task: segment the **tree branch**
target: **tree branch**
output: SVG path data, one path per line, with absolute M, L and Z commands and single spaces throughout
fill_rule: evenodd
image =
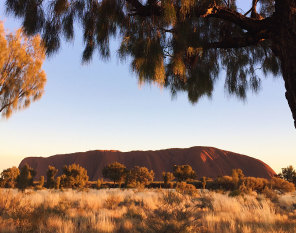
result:
M 198 8 L 195 10 L 196 14 L 200 16 L 200 17 L 209 18 L 217 18 L 225 20 L 233 23 L 241 28 L 250 32 L 255 32 L 259 31 L 264 28 L 266 28 L 266 24 L 270 24 L 270 18 L 265 19 L 261 20 L 247 17 L 246 16 L 242 14 L 232 10 L 226 7 L 216 6 L 211 7 L 205 10 L 200 10 L 202 9 Z
M 193 11 L 196 17 L 205 18 L 216 18 L 224 20 L 232 23 L 236 25 L 242 29 L 251 32 L 256 33 L 264 29 L 268 28 L 271 22 L 271 18 L 262 19 L 262 17 L 257 17 L 251 18 L 244 15 L 233 10 L 228 7 L 220 6 L 215 4 L 211 6 L 203 6 L 199 5 L 194 8 Z M 161 16 L 163 12 L 161 6 L 154 4 L 148 4 L 155 1 L 151 0 L 145 6 L 137 0 L 127 0 L 125 1 L 134 8 L 131 13 L 132 16 L 137 15 L 144 17 L 148 17 L 153 15 L 157 16 Z M 256 7 L 258 0 L 252 0 L 252 12 L 256 12 Z
M 0 113 L 6 108 L 12 104 L 12 102 L 11 102 L 7 104 L 6 104 L 0 108 Z
M 230 37 L 218 42 L 211 42 L 203 44 L 202 47 L 206 49 L 215 48 L 220 48 L 224 49 L 231 48 L 240 48 L 249 46 L 256 45 L 261 42 L 268 38 L 268 36 L 264 31 L 258 34 L 254 35 L 253 35 L 249 33 L 245 33 L 245 35 L 241 37 Z
M 128 15 L 134 16 L 136 15 L 144 17 L 153 16 L 151 15 L 160 16 L 161 14 L 161 7 L 156 4 L 157 2 L 154 0 L 149 0 L 146 5 L 144 5 L 140 2 L 137 0 L 126 0 L 127 3 L 131 5 L 134 9 L 131 11 L 133 12 Z

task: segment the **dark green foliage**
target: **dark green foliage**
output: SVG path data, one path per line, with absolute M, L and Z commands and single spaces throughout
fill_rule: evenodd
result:
M 50 166 L 49 164 L 48 169 L 46 173 L 47 178 L 46 187 L 50 189 L 54 188 L 55 186 L 55 177 L 58 171 L 59 170 L 54 167 L 55 166 Z
M 16 182 L 18 175 L 19 177 L 20 172 L 18 168 L 17 167 L 14 167 L 6 169 L 1 173 L 0 180 L 0 187 L 10 188 L 14 188 L 16 186 Z
M 279 177 L 283 179 L 289 181 L 287 182 L 291 182 L 295 184 L 296 182 L 296 172 L 292 165 L 289 166 L 285 168 L 282 168 L 282 172 L 279 175 Z
M 42 187 L 44 186 L 44 176 L 41 176 L 39 182 L 39 186 Z
M 154 178 L 154 174 L 153 170 L 151 170 L 149 171 L 146 167 L 142 167 L 136 166 L 130 170 L 127 174 L 126 181 L 127 185 L 131 187 L 142 187 L 148 185 L 152 182 Z
M 224 9 L 237 17 L 245 18 L 237 8 L 237 2 L 232 0 L 230 5 L 221 0 L 202 0 L 194 1 L 190 0 L 178 1 L 165 0 L 140 2 L 136 0 L 104 0 L 100 1 L 68 0 L 41 1 L 37 0 L 6 0 L 7 10 L 23 20 L 25 31 L 29 34 L 41 33 L 49 55 L 59 49 L 61 36 L 69 40 L 74 38 L 73 24 L 76 22 L 82 25 L 85 47 L 82 57 L 85 62 L 90 60 L 94 52 L 98 51 L 102 59 L 108 59 L 110 55 L 109 42 L 111 38 L 116 37 L 120 39 L 121 43 L 118 53 L 121 60 L 131 60 L 131 68 L 138 75 L 141 82 L 155 82 L 170 89 L 173 95 L 179 92 L 187 92 L 191 102 L 196 102 L 203 96 L 211 96 L 214 89 L 214 85 L 220 71 L 226 70 L 225 88 L 230 93 L 245 99 L 247 90 L 257 91 L 260 87 L 260 79 L 255 71 L 261 69 L 264 74 L 271 73 L 276 75 L 280 72 L 279 63 L 271 51 L 271 44 L 269 40 L 261 40 L 257 33 L 241 25 L 234 20 L 226 20 L 217 13 L 213 12 L 207 16 L 208 10 L 214 7 Z M 274 10 L 274 2 L 270 0 L 259 0 L 258 12 L 254 10 L 246 16 L 255 20 L 255 16 L 268 17 Z M 259 39 L 246 44 L 236 45 L 237 39 L 250 40 L 251 35 Z M 235 43 L 225 46 L 218 44 L 227 41 L 234 41 Z
M 175 178 L 173 174 L 174 173 L 168 172 L 163 172 L 162 174 L 165 187 L 169 187 L 172 186 L 171 184 L 171 180 L 172 182 Z
M 123 180 L 127 172 L 127 171 L 126 167 L 123 164 L 116 162 L 109 164 L 103 168 L 102 173 L 104 178 L 106 178 L 112 180 L 114 183 L 115 184 L 116 182 L 121 183 Z
M 212 189 L 216 189 L 229 190 L 233 190 L 235 189 L 235 185 L 232 179 L 232 177 L 228 176 L 224 176 L 220 177 L 217 177 L 219 178 L 215 179 L 212 185 Z
M 244 176 L 240 169 L 233 169 L 233 177 L 227 176 L 219 177 L 212 182 L 209 182 L 208 185 L 211 189 L 215 190 L 219 189 L 232 192 L 229 194 L 235 196 L 244 193 L 249 193 L 255 191 L 258 193 L 262 193 L 269 192 L 269 190 L 277 190 L 284 193 L 287 192 L 291 192 L 295 190 L 294 184 L 280 178 L 274 177 L 270 180 L 262 178 L 250 177 L 244 177 Z
M 189 194 L 191 195 L 195 193 L 196 191 L 196 187 L 194 185 L 186 183 L 187 182 L 178 182 L 176 186 L 176 191 L 184 194 Z
M 270 182 L 270 185 L 272 189 L 281 191 L 282 192 L 290 192 L 295 191 L 295 187 L 294 184 L 280 178 L 275 177 L 274 176 Z
M 253 191 L 260 192 L 260 193 L 269 185 L 269 181 L 268 180 L 263 178 L 250 177 L 246 177 L 243 179 L 243 183 L 248 191 Z
M 269 181 L 268 180 L 263 178 L 249 177 L 245 177 L 241 169 L 233 169 L 232 172 L 232 176 L 225 176 L 216 178 L 213 182 L 210 182 L 208 186 L 212 189 L 219 189 L 231 191 L 237 191 L 232 194 L 239 193 L 245 193 L 253 191 L 260 192 L 262 192 L 269 185 Z
M 36 171 L 27 164 L 26 164 L 20 169 L 20 173 L 18 177 L 17 178 L 17 182 L 16 187 L 21 190 L 23 190 L 29 187 L 32 187 L 33 185 L 33 180 L 36 175 Z
M 41 176 L 39 180 L 38 185 L 35 187 L 38 189 L 42 189 L 44 186 L 44 179 L 45 181 L 44 176 Z
M 55 181 L 55 185 L 54 188 L 56 189 L 60 189 L 60 187 L 61 177 L 59 177 L 61 176 L 57 177 Z
M 60 186 L 64 188 L 75 188 L 73 189 L 80 188 L 84 188 L 87 183 L 89 178 L 87 175 L 87 170 L 79 165 L 80 164 L 72 164 L 67 166 L 65 166 L 63 170 L 63 174 L 60 178 Z
M 244 175 L 241 169 L 233 169 L 232 172 L 232 181 L 236 189 L 237 188 L 241 185 L 241 184 L 243 181 Z
M 188 181 L 188 180 L 196 178 L 196 176 L 195 172 L 190 165 L 174 165 L 173 170 L 173 174 L 178 181 Z

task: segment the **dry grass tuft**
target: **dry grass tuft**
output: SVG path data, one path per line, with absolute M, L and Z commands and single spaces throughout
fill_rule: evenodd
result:
M 183 189 L 179 193 L 174 190 L 154 190 L 150 189 L 140 190 L 130 190 L 110 189 L 90 190 L 82 192 L 71 190 L 58 191 L 52 190 L 42 190 L 21 192 L 11 189 L 0 189 L 0 233 L 28 232 L 61 233 L 80 233 L 84 232 L 91 233 L 116 232 L 141 232 L 146 233 L 161 232 L 165 233 L 222 232 L 262 233 L 271 232 L 296 232 L 296 197 L 293 193 L 282 195 L 273 193 L 271 199 L 264 194 L 258 195 L 252 192 L 248 195 L 231 197 L 226 193 L 217 193 L 204 190 L 194 190 L 190 188 Z

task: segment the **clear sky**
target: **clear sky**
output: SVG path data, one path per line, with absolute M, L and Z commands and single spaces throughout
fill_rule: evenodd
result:
M 18 166 L 21 159 L 27 156 L 49 156 L 54 154 L 101 149 L 114 149 L 123 151 L 138 150 L 152 150 L 176 147 L 184 148 L 194 146 L 211 146 L 251 156 L 262 160 L 268 164 L 278 173 L 283 166 L 295 165 L 296 151 L 296 131 L 293 125 L 292 116 L 284 95 L 284 85 L 281 77 L 276 78 L 270 77 L 262 78 L 262 88 L 258 95 L 250 93 L 246 102 L 242 102 L 234 97 L 230 97 L 224 92 L 223 74 L 215 87 L 215 91 L 211 99 L 205 98 L 194 105 L 189 103 L 185 94 L 178 94 L 177 98 L 172 99 L 169 90 L 161 89 L 153 85 L 138 86 L 137 77 L 130 71 L 129 63 L 121 64 L 116 56 L 116 41 L 111 45 L 114 52 L 111 60 L 107 62 L 102 62 L 97 55 L 89 65 L 81 65 L 82 42 L 77 30 L 75 42 L 71 43 L 63 43 L 62 48 L 58 53 L 45 61 L 44 68 L 47 74 L 47 82 L 45 94 L 40 101 L 31 104 L 28 109 L 15 113 L 8 120 L 0 119 L 0 170 L 14 165 Z M 4 13 L 4 1 L 0 2 L 0 20 L 5 21 L 5 28 L 12 31 L 20 26 L 19 22 Z

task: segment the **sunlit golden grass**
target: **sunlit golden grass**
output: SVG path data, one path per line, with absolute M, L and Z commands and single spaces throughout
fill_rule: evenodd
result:
M 226 194 L 204 191 L 197 191 L 189 194 L 176 192 L 175 190 L 155 190 L 151 189 L 139 190 L 128 189 L 124 190 L 116 189 L 108 189 L 81 191 L 66 190 L 62 191 L 44 190 L 20 192 L 12 189 L 0 189 L 0 233 L 25 232 L 43 232 L 78 233 L 85 232 L 89 233 L 100 232 L 164 232 L 169 233 L 182 232 L 186 233 L 197 232 L 296 232 L 296 196 L 292 194 L 279 195 L 271 200 L 262 195 L 254 193 L 247 195 L 231 197 Z

